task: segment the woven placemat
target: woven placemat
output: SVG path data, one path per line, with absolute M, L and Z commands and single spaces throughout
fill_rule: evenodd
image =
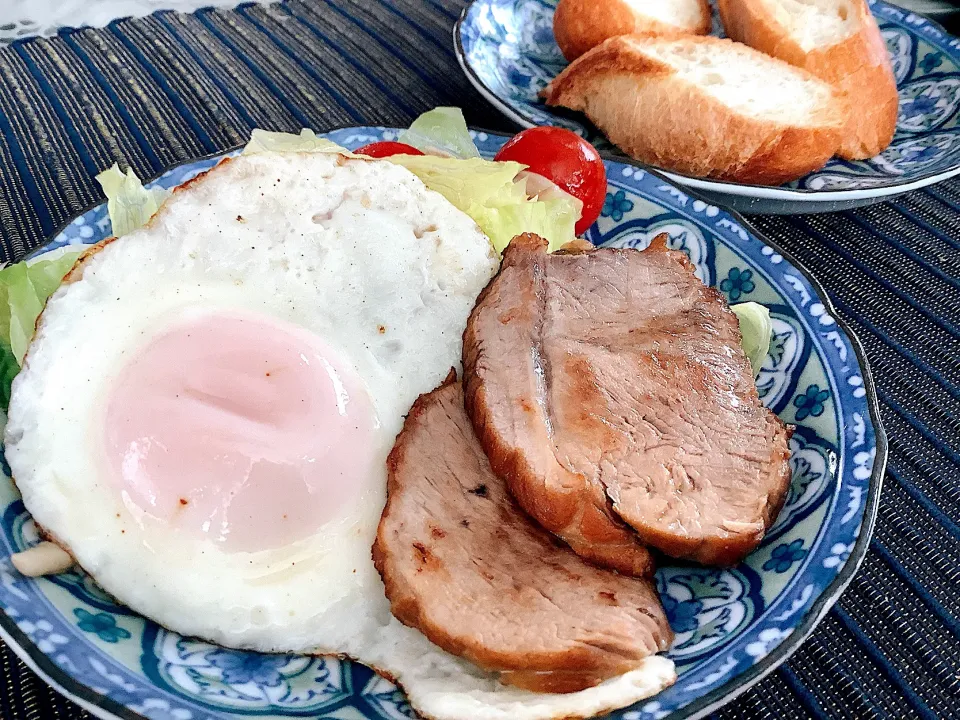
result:
M 92 176 L 115 161 L 129 162 L 141 177 L 153 177 L 168 167 L 242 143 L 254 127 L 293 130 L 306 126 L 319 130 L 358 124 L 407 125 L 418 113 L 437 105 L 460 105 L 472 125 L 508 131 L 515 130 L 465 82 L 452 53 L 451 28 L 462 7 L 456 0 L 298 0 L 274 6 L 250 6 L 185 15 L 169 13 L 119 22 L 100 30 L 66 31 L 56 38 L 19 43 L 0 51 L 0 227 L 2 260 L 14 260 L 38 245 L 83 209 L 103 200 Z M 717 714 L 721 718 L 947 718 L 960 716 L 960 481 L 960 181 L 953 181 L 866 209 L 830 215 L 752 218 L 755 225 L 806 264 L 826 287 L 840 314 L 861 338 L 873 367 L 891 449 L 876 535 L 862 570 L 816 632 L 786 665 Z M 0 705 L 5 719 L 88 717 L 50 690 L 4 649 L 0 671 Z

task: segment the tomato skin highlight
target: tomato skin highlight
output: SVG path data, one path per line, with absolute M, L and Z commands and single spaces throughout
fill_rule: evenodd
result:
M 554 127 L 534 127 L 522 131 L 509 140 L 498 152 L 494 159 L 498 161 L 515 161 L 528 166 L 529 170 L 545 177 L 569 194 L 579 199 L 583 204 L 581 216 L 575 227 L 578 236 L 586 231 L 598 218 L 606 196 L 606 170 L 598 151 L 588 142 L 570 130 Z
M 413 146 L 403 143 L 392 141 L 381 141 L 365 145 L 353 151 L 356 154 L 362 155 L 373 158 L 383 158 L 395 155 L 414 155 L 421 156 L 425 154 Z

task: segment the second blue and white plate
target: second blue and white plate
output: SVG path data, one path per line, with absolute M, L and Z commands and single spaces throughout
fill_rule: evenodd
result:
M 954 38 L 933 22 L 880 0 L 869 0 L 889 51 L 900 94 L 900 108 L 896 135 L 891 146 L 877 156 L 865 161 L 832 160 L 822 169 L 781 187 L 766 187 L 693 178 L 671 173 L 664 173 L 677 182 L 697 190 L 703 196 L 742 212 L 785 214 L 834 211 L 873 203 L 960 174 L 960 39 Z M 567 64 L 554 40 L 552 25 L 556 0 L 476 0 L 465 9 L 453 32 L 459 63 L 474 86 L 501 111 L 523 126 L 557 125 L 573 129 L 607 151 L 617 152 L 594 126 L 581 115 L 546 106 L 537 95 Z
M 661 231 L 669 234 L 669 246 L 687 253 L 704 283 L 718 288 L 730 302 L 755 301 L 768 305 L 773 317 L 774 339 L 757 383 L 764 403 L 797 428 L 791 441 L 793 481 L 783 511 L 760 547 L 737 567 L 725 570 L 688 565 L 664 566 L 657 573 L 658 588 L 677 639 L 670 653 L 680 673 L 677 684 L 640 705 L 611 714 L 611 720 L 651 720 L 702 717 L 783 663 L 808 635 L 850 581 L 866 551 L 877 508 L 886 450 L 870 376 L 858 342 L 835 316 L 823 290 L 781 250 L 756 235 L 742 220 L 687 194 L 661 177 L 629 163 L 607 162 L 609 184 L 602 215 L 587 237 L 597 245 L 644 248 Z M 7 557 L 37 542 L 37 531 L 4 467 L 0 487 L 0 637 L 51 684 L 100 718 L 132 720 L 235 720 L 252 717 L 345 720 L 399 720 L 415 717 L 398 688 L 362 665 L 339 659 L 256 654 L 229 650 L 172 633 L 117 604 L 80 571 L 35 580 L 19 576 Z M 87 211 L 64 229 L 44 251 L 66 244 L 93 244 L 111 234 L 105 205 Z M 380 128 L 354 128 L 335 131 L 327 136 L 348 148 L 396 136 L 397 131 Z M 220 161 L 216 157 L 177 167 L 154 181 L 162 187 L 175 187 Z M 507 138 L 476 133 L 481 154 L 491 157 Z

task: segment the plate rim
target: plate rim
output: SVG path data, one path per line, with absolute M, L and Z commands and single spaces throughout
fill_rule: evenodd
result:
M 618 162 L 626 161 L 667 178 L 674 183 L 706 192 L 748 198 L 794 202 L 810 202 L 837 203 L 891 197 L 947 180 L 960 174 L 960 156 L 954 167 L 926 174 L 908 182 L 872 188 L 837 190 L 818 190 L 807 188 L 787 188 L 783 186 L 767 186 L 686 176 L 655 166 L 647 165 L 631 158 L 617 158 Z M 494 93 L 482 80 L 467 60 L 462 38 L 462 28 L 469 12 L 477 4 L 489 0 L 471 0 L 463 8 L 452 29 L 454 52 L 461 70 L 471 84 L 486 100 L 511 121 L 524 128 L 531 128 L 537 125 Z M 872 0 L 873 4 L 920 18 L 921 22 L 948 39 L 953 37 L 941 24 L 932 19 L 898 8 L 883 0 Z M 950 53 L 960 66 L 960 45 L 950 47 Z M 911 28 L 911 33 L 918 37 L 922 36 Z
M 838 313 L 826 289 L 801 261 L 757 228 L 741 214 L 728 208 L 720 208 L 759 241 L 780 255 L 796 269 L 811 286 L 825 309 L 849 340 L 860 368 L 865 400 L 875 436 L 875 455 L 859 534 L 842 569 L 824 589 L 789 635 L 760 661 L 714 690 L 665 716 L 662 720 L 696 720 L 725 705 L 755 685 L 789 659 L 812 633 L 844 592 L 859 570 L 867 554 L 874 531 L 888 458 L 888 440 L 879 414 L 879 403 L 871 367 L 859 337 Z M 80 682 L 59 667 L 16 625 L 15 621 L 0 607 L 0 636 L 14 654 L 45 682 L 60 694 L 102 720 L 150 720 L 146 716 Z M 222 157 L 241 148 L 245 144 L 237 144 L 223 150 L 172 164 L 142 181 L 146 186 L 168 173 L 186 165 Z M 46 238 L 46 242 L 25 255 L 22 259 L 34 257 L 78 218 L 103 205 L 103 201 L 91 203 L 59 226 Z M 675 187 L 676 183 L 664 171 L 646 166 L 632 159 L 600 153 L 604 160 L 634 167 L 650 174 Z M 356 130 L 400 131 L 386 126 L 346 125 L 318 130 L 318 134 Z M 471 125 L 470 130 L 496 137 L 509 138 L 508 134 Z M 677 188 L 696 200 L 712 205 L 711 201 L 685 187 Z

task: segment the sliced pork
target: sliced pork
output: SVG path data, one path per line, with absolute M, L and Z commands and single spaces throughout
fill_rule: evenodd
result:
M 438 646 L 499 675 L 504 683 L 542 692 L 574 692 L 642 666 L 644 659 L 668 647 L 673 637 L 651 580 L 623 576 L 589 565 L 522 513 L 491 469 L 464 410 L 461 384 L 452 382 L 417 400 L 388 460 L 388 497 L 374 548 L 374 559 L 383 579 L 393 614 L 403 623 L 417 629 Z
M 790 480 L 788 443 L 791 430 L 760 403 L 749 362 L 741 348 L 738 321 L 719 292 L 702 284 L 685 254 L 667 249 L 661 236 L 648 250 L 614 249 L 547 254 L 545 240 L 524 234 L 508 245 L 500 272 L 481 294 L 464 337 L 465 404 L 493 469 L 526 511 L 585 558 L 629 573 L 631 563 L 642 571 L 643 543 L 672 556 L 721 565 L 733 564 L 756 547 L 782 505 Z

